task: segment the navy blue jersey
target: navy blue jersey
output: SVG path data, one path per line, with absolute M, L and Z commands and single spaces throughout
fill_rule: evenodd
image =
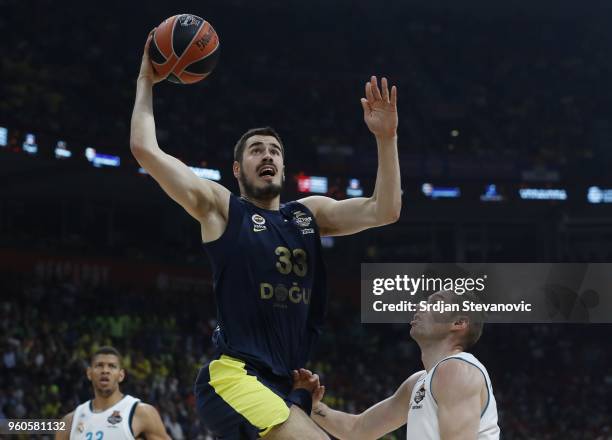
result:
M 314 216 L 306 207 L 298 202 L 282 204 L 279 211 L 261 209 L 242 198 L 230 195 L 228 222 L 226 229 L 220 238 L 204 245 L 212 263 L 215 295 L 217 303 L 218 326 L 213 336 L 213 341 L 221 352 L 244 360 L 260 368 L 265 368 L 278 375 L 290 375 L 291 370 L 305 366 L 321 331 L 326 307 L 326 276 L 321 254 L 320 235 Z

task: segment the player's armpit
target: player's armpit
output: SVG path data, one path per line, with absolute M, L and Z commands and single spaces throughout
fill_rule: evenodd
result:
M 55 436 L 55 440 L 69 440 L 72 427 L 72 423 L 74 414 L 74 410 L 73 412 L 69 413 L 62 418 L 62 421 L 66 423 L 65 424 L 66 429 L 65 430 L 56 432 Z
M 398 217 L 395 213 L 391 213 L 381 212 L 378 208 L 375 197 L 366 198 L 361 197 L 337 201 L 331 198 L 323 196 L 310 196 L 298 201 L 306 206 L 314 215 L 320 230 L 321 236 L 337 236 L 353 234 L 369 228 L 381 226 L 397 221 Z
M 167 433 L 164 425 L 157 410 L 151 405 L 144 403 L 138 403 L 136 407 L 132 424 L 132 428 L 135 439 L 142 435 L 148 440 L 170 440 L 170 436 Z
M 168 195 L 180 205 L 193 217 L 201 222 L 209 215 L 220 214 L 227 220 L 227 209 L 230 192 L 224 187 L 212 181 L 197 177 L 189 167 L 175 157 L 167 154 L 158 148 L 144 148 L 133 144 L 130 149 L 138 162 L 157 182 Z
M 482 407 L 482 399 L 483 389 L 486 385 L 482 372 L 476 367 L 466 362 L 456 359 L 450 359 L 438 364 L 432 379 L 431 391 L 438 406 L 438 418 L 441 440 L 473 440 L 477 438 Z

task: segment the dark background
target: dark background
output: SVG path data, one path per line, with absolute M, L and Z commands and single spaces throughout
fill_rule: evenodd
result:
M 287 148 L 287 182 L 283 200 L 297 199 L 297 174 L 329 177 L 329 196 L 344 198 L 349 178 L 359 178 L 367 196 L 372 191 L 376 168 L 376 146 L 364 123 L 359 99 L 369 75 L 387 76 L 399 89 L 399 146 L 404 198 L 399 223 L 336 240 L 326 251 L 331 299 L 328 327 L 311 366 L 322 374 L 332 407 L 357 412 L 391 394 L 407 376 L 421 367 L 417 346 L 408 338 L 409 326 L 359 324 L 359 265 L 363 262 L 610 262 L 612 250 L 612 205 L 587 203 L 588 187 L 612 188 L 609 170 L 612 156 L 612 29 L 612 5 L 605 1 L 473 2 L 467 5 L 449 1 L 312 1 L 136 3 L 116 2 L 95 3 L 0 0 L 1 69 L 0 126 L 8 128 L 8 146 L 0 148 L 0 291 L 2 303 L 0 416 L 57 418 L 90 396 L 82 365 L 94 346 L 111 342 L 127 354 L 128 379 L 124 389 L 156 405 L 175 437 L 204 438 L 194 413 L 191 389 L 197 368 L 211 355 L 210 333 L 215 324 L 209 266 L 201 248 L 198 224 L 173 203 L 148 176 L 141 175 L 129 151 L 129 123 L 141 53 L 148 31 L 168 16 L 188 11 L 211 21 L 221 39 L 221 59 L 211 77 L 192 87 L 163 83 L 155 87 L 155 109 L 160 146 L 191 165 L 221 169 L 222 183 L 237 191 L 231 173 L 232 147 L 246 129 L 269 124 L 279 131 Z M 504 439 L 604 439 L 612 437 L 609 325 L 489 325 L 475 351 L 492 376 Z M 566 201 L 527 201 L 519 198 L 518 188 L 561 188 L 567 191 Z M 86 146 L 121 157 L 121 167 L 95 169 L 83 158 Z M 424 182 L 461 188 L 460 199 L 431 201 L 420 191 Z M 25 133 L 36 133 L 39 153 L 33 157 L 21 151 Z M 59 139 L 66 141 L 74 158 L 55 160 L 52 150 Z M 506 200 L 484 203 L 479 196 L 493 183 Z

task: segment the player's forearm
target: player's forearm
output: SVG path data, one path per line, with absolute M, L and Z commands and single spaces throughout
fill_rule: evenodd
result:
M 401 183 L 397 143 L 397 136 L 390 138 L 376 138 L 378 153 L 378 165 L 376 181 L 373 197 L 375 204 L 374 206 L 376 218 L 382 222 L 387 223 L 396 221 L 399 217 L 401 209 Z
M 354 432 L 358 416 L 334 410 L 322 403 L 320 403 L 312 410 L 311 417 L 317 424 L 335 437 L 341 440 L 346 439 L 356 439 L 360 438 L 358 433 Z
M 155 131 L 155 123 L 153 111 L 152 86 L 152 82 L 148 79 L 140 76 L 137 81 L 137 86 L 136 97 L 131 122 L 130 146 L 133 153 L 138 160 L 138 154 L 141 153 L 154 151 L 159 149 Z

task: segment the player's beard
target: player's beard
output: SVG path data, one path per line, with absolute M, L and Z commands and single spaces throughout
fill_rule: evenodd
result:
M 242 185 L 244 191 L 246 196 L 250 199 L 263 200 L 268 200 L 272 199 L 276 197 L 281 193 L 284 182 L 284 176 L 281 176 L 281 184 L 272 183 L 268 183 L 265 187 L 258 187 L 250 183 L 242 171 L 241 171 L 239 175 L 239 180 Z

